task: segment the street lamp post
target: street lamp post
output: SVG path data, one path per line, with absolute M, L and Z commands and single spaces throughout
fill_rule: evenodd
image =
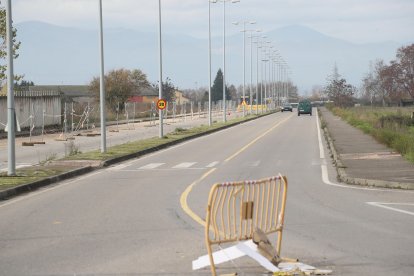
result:
M 260 99 L 261 109 L 261 114 L 263 114 L 263 79 L 263 60 L 264 56 L 263 51 L 260 51 L 261 56 L 260 58 L 261 64 L 260 68 L 261 73 L 260 74 L 261 78 L 260 89 L 260 95 L 261 101 Z M 263 50 L 264 48 L 264 41 L 262 40 L 260 44 L 261 44 L 259 48 Z M 261 37 L 264 39 L 267 37 L 265 36 Z
M 209 96 L 208 110 L 209 108 L 208 115 L 208 125 L 211 126 L 212 124 L 212 112 L 211 107 L 212 109 L 211 94 L 211 82 L 212 78 L 211 71 L 211 1 L 209 0 L 208 9 L 208 47 L 209 51 L 208 55 L 209 79 L 209 88 L 208 92 Z
M 256 115 L 258 115 L 258 100 L 259 96 L 258 92 L 259 92 L 258 86 L 259 70 L 259 36 L 257 36 L 258 41 L 257 39 L 256 56 Z
M 159 6 L 158 4 L 159 10 L 159 25 L 158 31 L 159 45 L 159 99 L 162 99 L 163 94 L 162 89 L 163 89 L 162 78 L 162 29 L 161 10 L 161 0 L 159 0 Z M 159 125 L 160 123 L 159 130 L 159 138 L 163 138 L 163 110 L 159 110 Z
M 212 0 L 211 3 L 223 2 L 223 121 L 226 122 L 226 80 L 225 76 L 226 68 L 226 2 L 236 3 L 241 1 L 239 0 Z
M 252 30 L 246 30 L 246 24 L 256 24 L 256 21 L 242 21 L 243 25 L 243 30 L 240 32 L 243 32 L 243 99 L 242 103 L 243 117 L 245 116 L 245 97 L 246 99 L 245 91 L 246 75 L 245 77 L 246 69 L 245 53 L 246 51 L 246 32 Z M 251 90 L 250 91 L 250 100 L 249 98 L 250 104 L 250 114 L 251 112 Z M 238 22 L 233 22 L 234 25 L 238 25 L 240 23 Z M 251 88 L 251 86 L 250 84 L 250 90 Z
M 269 62 L 269 60 L 266 55 L 267 55 L 266 50 L 267 47 L 268 47 L 270 51 L 270 48 L 273 46 L 270 46 L 271 41 L 265 41 L 263 47 L 264 47 L 263 51 L 264 55 L 262 60 L 265 64 L 264 65 L 265 69 L 264 73 L 265 77 L 264 83 L 265 97 L 265 101 L 266 113 L 268 110 L 267 100 L 268 94 L 268 85 L 267 81 L 270 80 L 266 78 L 268 77 L 267 74 L 269 72 L 266 72 L 271 70 L 267 70 L 267 62 Z M 270 45 L 268 46 L 265 45 L 268 44 Z
M 253 36 L 253 32 L 261 32 L 261 30 L 247 30 L 251 32 L 250 37 L 250 114 L 252 114 L 253 95 Z M 257 92 L 256 94 L 256 104 L 257 102 Z M 256 115 L 257 113 L 257 108 L 256 109 Z M 257 103 L 256 106 L 257 107 Z
M 15 146 L 15 116 L 14 89 L 13 58 L 14 55 L 13 50 L 13 41 L 12 18 L 12 13 L 11 0 L 8 0 L 6 10 L 6 30 L 7 52 L 7 93 L 8 125 L 7 123 L 8 131 L 8 175 L 12 176 L 16 175 Z
M 258 83 L 259 73 L 259 52 L 260 44 L 259 46 L 260 41 L 260 37 L 259 35 L 253 36 L 255 35 L 251 35 L 251 43 L 257 45 L 256 48 L 256 115 L 258 115 L 258 107 L 259 101 L 258 103 L 259 93 L 259 87 Z M 251 60 L 251 83 L 253 86 L 252 73 L 253 72 L 252 65 L 252 57 Z M 255 38 L 258 40 L 253 42 L 253 38 Z M 261 30 L 257 30 L 257 32 L 261 32 Z M 251 51 L 252 49 L 252 44 L 251 46 Z M 251 89 L 252 91 L 252 88 Z
M 100 48 L 100 113 L 101 135 L 101 153 L 105 153 L 106 151 L 106 116 L 105 107 L 106 99 L 105 92 L 104 69 L 104 60 L 103 37 L 103 30 L 102 7 L 102 0 L 99 0 L 99 18 L 100 30 L 99 34 Z

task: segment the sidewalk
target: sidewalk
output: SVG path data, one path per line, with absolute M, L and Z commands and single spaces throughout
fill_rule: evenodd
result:
M 399 154 L 384 145 L 379 143 L 373 138 L 334 115 L 326 107 L 320 107 L 318 111 L 322 119 L 326 124 L 327 131 L 325 133 L 331 150 L 338 173 L 339 180 L 345 183 L 380 187 L 410 189 L 414 189 L 414 165 L 405 159 Z

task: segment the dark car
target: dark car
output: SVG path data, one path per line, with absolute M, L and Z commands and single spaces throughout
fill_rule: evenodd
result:
M 291 111 L 292 113 L 293 109 L 293 108 L 291 104 L 289 103 L 285 103 L 282 107 L 281 111 L 283 112 L 286 111 Z
M 300 116 L 300 114 L 307 114 L 312 115 L 312 107 L 311 102 L 307 100 L 302 100 L 304 101 L 300 101 L 298 105 L 298 116 Z

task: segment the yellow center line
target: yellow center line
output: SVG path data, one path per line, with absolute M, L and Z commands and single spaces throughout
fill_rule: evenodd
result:
M 180 198 L 180 203 L 183 210 L 194 220 L 203 226 L 205 226 L 205 221 L 202 219 L 189 208 L 187 201 L 188 196 L 194 186 L 200 182 L 213 172 L 217 169 L 216 168 L 212 168 L 197 180 L 195 181 L 185 189 Z
M 231 160 L 251 146 L 259 140 L 275 129 L 277 127 L 288 120 L 292 115 L 287 118 L 277 123 L 271 128 L 265 132 L 261 135 L 257 137 L 249 143 L 243 147 L 235 153 L 225 160 L 225 162 L 227 162 Z
M 192 183 L 185 189 L 180 198 L 180 202 L 181 206 L 184 211 L 188 215 L 195 221 L 204 227 L 205 227 L 205 221 L 199 216 L 194 212 L 192 211 L 188 205 L 187 200 L 188 196 L 195 185 L 196 185 L 216 170 L 218 168 L 212 168 L 203 175 L 197 180 Z M 231 160 L 251 146 L 259 140 L 275 129 L 277 127 L 288 120 L 292 115 L 287 118 L 277 123 L 272 127 L 268 130 L 262 134 L 246 145 L 238 151 L 225 160 L 224 162 L 227 162 Z

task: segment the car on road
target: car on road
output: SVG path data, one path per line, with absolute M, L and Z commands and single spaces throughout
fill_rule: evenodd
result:
M 298 116 L 300 116 L 300 114 L 309 114 L 311 117 L 312 113 L 312 105 L 310 101 L 306 100 L 303 100 L 299 102 L 298 107 Z
M 292 113 L 293 109 L 293 108 L 291 104 L 289 103 L 285 103 L 282 107 L 281 111 L 283 112 L 286 111 L 291 111 Z

